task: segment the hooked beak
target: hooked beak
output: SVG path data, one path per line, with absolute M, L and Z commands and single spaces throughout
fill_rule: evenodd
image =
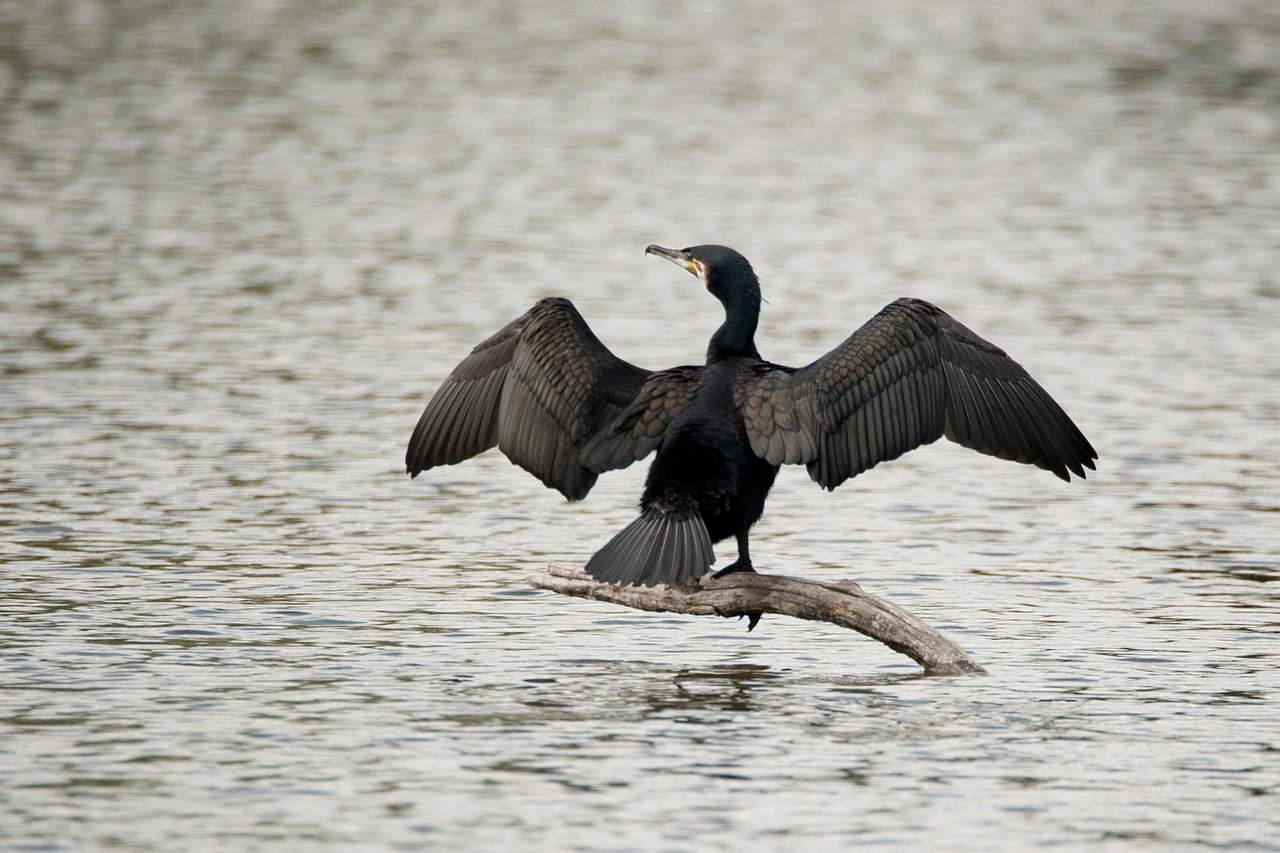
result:
M 702 277 L 699 268 L 699 264 L 686 251 L 670 249 L 651 243 L 645 250 L 646 254 L 652 254 L 663 258 L 685 269 L 692 274 L 700 278 Z

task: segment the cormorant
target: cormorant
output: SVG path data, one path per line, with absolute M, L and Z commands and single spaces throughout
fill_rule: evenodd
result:
M 601 473 L 627 466 L 657 449 L 640 501 L 641 515 L 596 552 L 585 569 L 598 580 L 628 585 L 685 584 L 703 575 L 713 563 L 712 543 L 735 536 L 739 559 L 716 574 L 753 571 L 747 540 L 781 464 L 805 464 L 811 478 L 829 491 L 862 472 L 943 436 L 985 454 L 1038 466 L 1067 481 L 1093 468 L 1097 453 L 1064 411 L 1018 363 L 931 303 L 906 297 L 892 302 L 830 352 L 801 369 L 763 360 L 754 341 L 762 297 L 758 280 L 746 257 L 724 246 L 704 245 L 677 250 L 650 245 L 646 250 L 692 272 L 723 305 L 726 319 L 709 341 L 705 365 L 647 371 L 617 358 L 599 341 L 570 301 L 546 298 L 479 345 L 453 371 L 421 415 L 407 448 L 406 467 L 411 476 L 439 465 L 458 463 L 497 445 L 509 459 L 572 501 L 584 498 Z

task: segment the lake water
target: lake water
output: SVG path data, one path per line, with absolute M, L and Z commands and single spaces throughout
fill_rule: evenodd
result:
M 0 850 L 508 849 L 601 850 L 1280 848 L 1280 453 L 1280 13 L 1273 2 L 736 4 L 24 2 L 0 8 Z M 1102 454 L 1096 477 L 1067 486 L 1046 473 L 938 443 L 824 493 L 798 467 L 784 471 L 751 544 L 760 569 L 830 581 L 849 577 L 943 629 L 988 669 L 988 676 L 921 678 L 912 662 L 848 630 L 768 616 L 750 636 L 738 621 L 650 614 L 531 590 L 525 578 L 551 561 L 581 562 L 633 516 L 645 466 L 604 477 L 586 502 L 569 505 L 495 453 L 409 481 L 402 450 L 425 400 L 466 350 L 545 295 L 569 296 L 615 353 L 650 369 L 698 361 L 722 313 L 694 281 L 642 249 L 714 241 L 737 247 L 756 263 L 766 294 L 759 345 L 776 362 L 805 364 L 900 294 L 930 299 L 1012 353 L 1060 400 Z

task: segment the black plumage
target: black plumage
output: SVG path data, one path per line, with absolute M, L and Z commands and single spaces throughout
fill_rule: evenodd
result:
M 914 298 L 894 301 L 827 354 L 801 369 L 762 360 L 754 342 L 761 301 L 758 279 L 745 258 L 727 247 L 706 245 L 676 251 L 652 245 L 647 250 L 687 268 L 724 304 L 726 319 L 710 341 L 705 364 L 649 372 L 615 357 L 594 335 L 570 301 L 546 298 L 479 346 L 457 367 L 426 407 L 409 442 L 405 465 L 412 476 L 435 466 L 460 462 L 496 445 L 515 463 L 574 501 L 586 495 L 601 472 L 622 468 L 658 449 L 641 498 L 641 515 L 595 554 L 586 570 L 599 580 L 628 584 L 688 583 L 705 573 L 714 559 L 711 544 L 734 535 L 740 555 L 720 573 L 753 570 L 747 541 L 781 464 L 805 464 L 812 479 L 828 490 L 884 461 L 943 436 L 982 453 L 1044 468 L 1066 481 L 1093 468 L 1097 453 L 1063 410 L 1019 364 L 934 305 Z

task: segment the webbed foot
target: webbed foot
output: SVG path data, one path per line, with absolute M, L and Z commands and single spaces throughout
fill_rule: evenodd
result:
M 725 568 L 715 572 L 712 576 L 714 578 L 719 578 L 736 573 L 756 573 L 750 562 L 743 565 L 741 561 L 736 561 Z

